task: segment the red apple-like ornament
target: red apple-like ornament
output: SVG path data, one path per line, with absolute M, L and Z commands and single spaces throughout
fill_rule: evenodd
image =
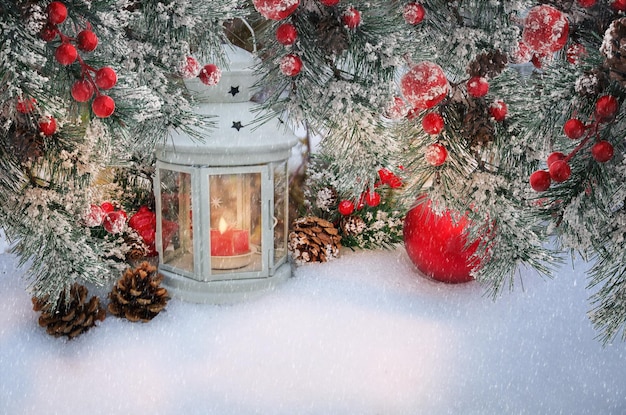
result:
M 431 209 L 431 201 L 422 196 L 418 201 L 418 205 L 409 211 L 405 219 L 403 231 L 405 248 L 410 259 L 421 273 L 437 281 L 448 283 L 462 283 L 472 281 L 471 271 L 480 263 L 473 260 L 472 256 L 478 247 L 480 240 L 474 242 L 466 248 L 467 240 L 464 232 L 469 223 L 466 216 L 447 210 L 441 216 Z

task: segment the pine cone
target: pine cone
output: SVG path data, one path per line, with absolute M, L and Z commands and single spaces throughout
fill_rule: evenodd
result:
M 600 94 L 609 86 L 609 77 L 605 71 L 598 69 L 592 69 L 594 70 L 585 72 L 575 83 L 575 89 L 577 93 L 584 97 L 593 98 L 597 97 Z
M 495 137 L 495 129 L 490 119 L 489 112 L 486 104 L 481 100 L 472 100 L 472 104 L 467 110 L 464 119 L 463 129 L 465 134 L 468 138 L 470 147 L 479 146 L 483 146 L 494 141 Z
M 498 49 L 493 51 L 487 52 L 478 55 L 469 65 L 467 71 L 470 76 L 476 76 L 492 78 L 500 74 L 506 67 L 508 63 L 508 59 L 506 55 Z
M 65 290 L 61 295 L 55 308 L 44 299 L 38 299 L 33 297 L 32 301 L 34 310 L 43 312 L 39 318 L 39 325 L 46 328 L 47 333 L 56 337 L 67 336 L 70 340 L 85 332 L 95 325 L 97 321 L 103 321 L 106 316 L 106 311 L 101 305 L 98 297 L 94 296 L 86 303 L 88 291 L 86 287 L 75 283 L 70 290 L 69 300 L 66 296 Z
M 347 216 L 342 219 L 340 223 L 340 227 L 344 235 L 349 236 L 355 236 L 361 234 L 365 230 L 367 226 L 364 220 L 359 216 Z
M 43 155 L 44 145 L 44 140 L 39 134 L 37 129 L 33 126 L 27 115 L 21 114 L 16 112 L 13 118 L 15 122 L 11 124 L 6 139 L 5 149 L 20 162 L 25 162 L 33 160 Z M 4 124 L 6 119 L 3 115 L 0 119 L 0 124 Z
M 289 249 L 293 257 L 297 263 L 316 262 L 325 262 L 338 257 L 341 244 L 341 238 L 338 231 L 332 223 L 318 217 L 309 216 L 295 220 L 293 226 L 293 230 L 289 235 Z
M 139 267 L 133 269 L 128 268 L 117 282 L 108 296 L 109 300 L 108 309 L 110 313 L 118 317 L 125 318 L 133 322 L 139 321 L 148 322 L 161 312 L 165 307 L 169 299 L 167 290 L 159 285 L 163 277 L 161 274 L 156 274 L 156 267 L 144 261 Z
M 317 31 L 316 35 L 319 40 L 318 45 L 329 55 L 339 55 L 344 51 L 348 49 L 349 43 L 348 35 L 340 19 L 334 11 L 334 8 L 326 8 L 322 10 L 327 12 L 320 16 L 316 15 L 312 18 L 318 22 L 315 25 Z
M 614 80 L 618 81 L 624 87 L 626 87 L 626 17 L 621 18 L 613 21 L 605 33 L 603 42 L 600 49 L 605 58 L 604 65 L 609 71 L 609 77 Z

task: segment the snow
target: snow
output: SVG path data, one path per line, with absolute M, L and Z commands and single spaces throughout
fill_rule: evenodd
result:
M 592 414 L 626 414 L 626 343 L 601 346 L 586 316 L 588 305 L 584 272 L 590 264 L 578 263 L 561 267 L 554 280 L 545 280 L 523 269 L 524 285 L 492 302 L 478 284 L 445 285 L 418 276 L 402 247 L 392 251 L 344 251 L 339 259 L 323 264 L 309 264 L 296 268 L 293 277 L 275 290 L 256 299 L 230 306 L 198 305 L 171 299 L 166 311 L 147 324 L 133 323 L 110 316 L 97 327 L 71 341 L 52 338 L 39 327 L 14 256 L 0 253 L 0 413 L 5 414 L 238 414 Z M 90 294 L 107 295 L 91 288 Z

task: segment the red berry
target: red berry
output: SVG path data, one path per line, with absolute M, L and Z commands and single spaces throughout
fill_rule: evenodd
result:
M 548 167 L 554 162 L 558 160 L 563 160 L 566 156 L 561 152 L 552 152 L 547 158 L 546 162 L 548 166 Z
M 320 0 L 321 3 L 326 6 L 334 6 L 338 4 L 339 2 L 339 0 Z
M 77 59 L 78 53 L 76 49 L 72 44 L 68 43 L 63 43 L 55 50 L 55 57 L 58 62 L 62 65 L 69 65 L 73 63 Z
M 530 179 L 530 184 L 533 189 L 538 192 L 542 192 L 547 190 L 550 187 L 551 181 L 550 173 L 544 170 L 538 170 L 531 174 Z
M 596 4 L 597 0 L 577 0 L 578 5 L 584 8 L 588 8 L 592 7 Z
M 486 95 L 489 89 L 489 84 L 486 78 L 478 76 L 474 76 L 469 79 L 467 83 L 467 92 L 472 96 L 477 98 L 482 97 Z
M 596 103 L 596 116 L 600 119 L 597 121 L 604 122 L 610 120 L 615 116 L 619 108 L 619 104 L 616 98 L 610 95 L 606 95 L 599 98 Z
M 121 211 L 113 211 L 108 213 L 107 213 L 105 217 L 103 222 L 103 226 L 106 231 L 110 233 L 115 234 L 122 232 L 126 223 L 126 216 L 125 212 Z
M 403 11 L 403 16 L 405 21 L 409 24 L 414 25 L 418 24 L 422 22 L 425 16 L 425 9 L 422 5 L 418 3 L 413 2 L 405 5 Z
M 434 166 L 440 166 L 446 161 L 448 153 L 446 147 L 439 143 L 433 143 L 426 148 L 425 153 L 425 158 L 428 163 Z
M 16 110 L 21 113 L 24 114 L 31 113 L 29 112 L 33 111 L 36 103 L 36 101 L 34 98 L 30 98 L 25 100 L 19 98 L 16 104 Z
M 107 118 L 114 112 L 115 108 L 115 104 L 114 100 L 110 97 L 106 95 L 100 95 L 93 100 L 92 105 L 92 109 L 94 113 L 97 117 L 103 118 Z
M 50 136 L 54 134 L 56 131 L 57 127 L 56 120 L 51 116 L 47 116 L 42 119 L 39 123 L 39 128 L 42 133 L 46 136 Z
M 285 75 L 291 77 L 295 76 L 299 74 L 303 66 L 301 58 L 298 56 L 293 54 L 289 54 L 282 57 L 279 64 L 280 71 Z
M 192 56 L 187 56 L 183 63 L 180 67 L 180 74 L 184 79 L 188 79 L 197 77 L 200 73 L 202 68 L 199 62 Z
M 366 204 L 371 207 L 375 207 L 379 205 L 381 201 L 381 195 L 378 193 L 374 191 L 366 191 L 365 194 L 364 199 Z
M 440 114 L 433 112 L 430 113 L 426 114 L 422 120 L 422 127 L 426 133 L 434 135 L 439 134 L 443 130 L 444 126 L 444 119 Z
M 114 205 L 110 202 L 103 202 L 100 207 L 106 213 L 113 212 L 115 209 Z
M 566 121 L 563 128 L 565 135 L 571 139 L 579 139 L 585 134 L 586 128 L 585 124 L 577 118 L 572 118 Z
M 355 209 L 355 207 L 354 203 L 350 200 L 343 200 L 338 204 L 338 209 L 339 213 L 345 216 L 349 215 L 353 213 Z
M 290 23 L 283 23 L 277 28 L 276 33 L 276 38 L 278 42 L 286 46 L 294 44 L 297 38 L 297 31 L 294 25 Z
M 49 42 L 55 39 L 58 33 L 58 28 L 54 25 L 50 23 L 46 23 L 42 28 L 40 32 L 40 36 L 44 41 Z
M 218 84 L 221 77 L 221 69 L 217 65 L 213 64 L 206 64 L 201 70 L 198 76 L 202 83 L 208 86 L 214 86 Z
M 344 25 L 350 29 L 354 29 L 358 27 L 361 23 L 361 18 L 360 13 L 355 7 L 350 7 L 342 14 L 341 18 Z
M 73 85 L 71 89 L 71 94 L 74 99 L 79 102 L 86 102 L 90 100 L 94 93 L 94 89 L 90 81 L 85 79 L 81 80 L 77 80 Z
M 94 32 L 90 30 L 86 29 L 78 33 L 77 38 L 77 47 L 82 50 L 88 52 L 94 51 L 98 44 L 98 39 Z
M 609 142 L 605 140 L 601 140 L 592 145 L 591 151 L 593 158 L 597 161 L 603 163 L 608 161 L 612 158 L 614 153 L 614 149 L 613 145 Z
M 95 82 L 98 87 L 102 89 L 107 90 L 113 87 L 117 82 L 117 75 L 115 71 L 110 67 L 101 67 L 96 73 L 95 78 Z
M 568 62 L 572 64 L 576 64 L 580 62 L 580 57 L 586 55 L 586 49 L 583 44 L 578 43 L 574 43 L 569 46 L 566 51 L 566 58 Z
M 496 100 L 489 106 L 489 111 L 491 115 L 495 120 L 499 122 L 503 121 L 506 117 L 508 112 L 508 108 L 506 104 L 503 100 Z
M 68 12 L 66 6 L 62 2 L 58 1 L 53 1 L 47 6 L 48 20 L 49 22 L 56 25 L 64 22 L 67 17 Z
M 571 175 L 571 169 L 569 163 L 564 160 L 555 160 L 549 167 L 549 172 L 551 179 L 557 182 L 563 182 L 569 179 Z

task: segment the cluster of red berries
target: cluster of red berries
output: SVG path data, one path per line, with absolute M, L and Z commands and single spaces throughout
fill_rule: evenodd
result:
M 303 65 L 302 59 L 296 53 L 288 53 L 281 58 L 279 62 L 279 70 L 285 75 L 291 77 L 295 77 L 301 72 Z M 288 47 L 292 45 L 296 42 L 298 35 L 297 28 L 291 23 L 287 22 L 281 24 L 276 31 L 276 40 L 281 44 Z M 341 16 L 342 23 L 349 29 L 356 29 L 361 23 L 361 16 L 359 11 L 353 7 L 348 7 Z M 319 0 L 322 4 L 328 7 L 336 6 L 340 0 Z
M 81 67 L 81 78 L 74 83 L 71 89 L 72 97 L 79 102 L 87 102 L 96 94 L 91 106 L 94 113 L 97 117 L 105 118 L 110 116 L 115 111 L 115 102 L 110 96 L 104 95 L 99 91 L 111 89 L 117 82 L 117 74 L 112 68 L 107 66 L 97 69 L 86 64 L 78 53 L 77 49 L 86 52 L 92 52 L 98 46 L 98 39 L 95 33 L 91 30 L 90 25 L 85 29 L 79 32 L 75 38 L 70 37 L 61 32 L 58 26 L 66 20 L 68 13 L 67 8 L 61 1 L 52 1 L 47 8 L 47 21 L 40 33 L 41 38 L 49 43 L 59 36 L 61 43 L 55 51 L 55 58 L 60 65 L 68 66 L 78 61 Z
M 558 152 L 554 152 L 549 155 L 546 161 L 548 169 L 535 171 L 530 177 L 530 184 L 533 189 L 538 192 L 546 191 L 550 188 L 552 180 L 559 183 L 568 180 L 571 176 L 571 169 L 569 162 L 587 143 L 592 137 L 596 136 L 596 141 L 591 148 L 591 155 L 598 162 L 602 163 L 607 162 L 612 159 L 614 152 L 614 146 L 608 141 L 600 139 L 598 133 L 600 124 L 607 123 L 613 120 L 619 109 L 619 104 L 616 98 L 611 95 L 604 95 L 596 100 L 596 105 L 593 122 L 586 124 L 576 118 L 569 119 L 564 125 L 563 129 L 566 136 L 573 140 L 583 139 L 568 155 Z
M 187 56 L 184 63 L 180 68 L 180 73 L 183 78 L 188 79 L 198 77 L 201 82 L 208 86 L 214 86 L 218 84 L 221 78 L 222 71 L 216 64 L 207 64 L 203 66 L 192 56 Z
M 386 185 L 393 189 L 401 187 L 403 184 L 401 179 L 390 170 L 386 168 L 381 168 L 378 172 L 380 180 L 374 185 L 375 189 L 369 189 L 363 192 L 360 197 L 358 203 L 355 204 L 353 200 L 345 199 L 340 201 L 338 207 L 339 213 L 344 216 L 349 216 L 356 210 L 361 210 L 366 206 L 373 207 L 377 207 L 381 202 L 382 197 L 381 197 L 380 193 L 374 190 L 382 185 Z

